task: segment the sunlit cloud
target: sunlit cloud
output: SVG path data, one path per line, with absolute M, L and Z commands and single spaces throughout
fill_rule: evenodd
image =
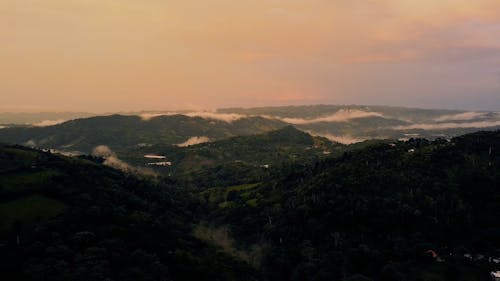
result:
M 56 120 L 45 120 L 38 123 L 33 124 L 33 126 L 37 127 L 41 127 L 52 126 L 60 124 L 65 122 L 68 121 L 63 119 L 60 119 Z
M 368 138 L 356 137 L 348 135 L 337 135 L 331 134 L 319 133 L 312 131 L 306 131 L 310 134 L 314 136 L 318 136 L 326 138 L 331 141 L 347 145 L 362 142 L 367 140 L 371 138 Z
M 199 144 L 205 143 L 210 141 L 211 140 L 207 137 L 203 136 L 196 136 L 190 138 L 184 142 L 176 145 L 179 147 L 186 147 Z
M 464 113 L 449 115 L 444 115 L 439 117 L 435 119 L 435 121 L 440 122 L 451 121 L 470 120 L 489 117 L 490 113 L 496 115 L 500 118 L 500 114 L 498 113 L 477 112 L 464 112 Z
M 118 157 L 108 146 L 104 145 L 99 145 L 93 149 L 91 155 L 95 157 L 100 157 L 104 159 L 103 164 L 110 167 L 123 171 L 123 172 L 145 176 L 157 176 L 157 173 L 153 170 L 149 168 L 133 166 L 118 158 Z
M 397 126 L 393 129 L 400 130 L 412 130 L 416 129 L 429 130 L 448 129 L 465 128 L 490 128 L 500 126 L 500 120 L 498 121 L 479 121 L 475 122 L 457 123 L 453 122 L 445 123 L 439 123 L 431 124 L 427 123 L 407 125 L 403 126 Z
M 384 117 L 382 113 L 377 112 L 373 112 L 358 110 L 342 109 L 331 115 L 310 119 L 296 118 L 281 118 L 282 121 L 292 124 L 300 125 L 301 124 L 307 124 L 323 122 L 345 122 L 354 119 L 372 117 Z

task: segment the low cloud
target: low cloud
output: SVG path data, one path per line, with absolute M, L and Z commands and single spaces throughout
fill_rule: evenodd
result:
M 173 114 L 167 113 L 144 113 L 137 115 L 144 121 L 148 121 L 154 118 L 162 116 L 166 116 L 175 115 L 172 113 Z
M 250 116 L 238 114 L 227 114 L 211 112 L 191 112 L 193 113 L 189 113 L 183 114 L 190 117 L 201 117 L 201 118 L 217 120 L 224 121 L 229 123 L 242 119 L 250 117 Z
M 59 120 L 45 120 L 38 123 L 32 124 L 33 126 L 38 127 L 43 127 L 52 126 L 66 122 L 68 120 L 61 119 L 57 119 Z
M 121 160 L 117 156 L 109 147 L 104 145 L 101 145 L 94 148 L 91 155 L 97 157 L 101 157 L 106 160 L 102 163 L 105 165 L 122 171 L 126 173 L 147 176 L 158 176 L 154 170 L 146 168 L 138 167 L 133 166 Z
M 382 113 L 377 112 L 373 112 L 358 110 L 341 109 L 331 115 L 326 116 L 312 119 L 294 118 L 281 118 L 282 121 L 292 124 L 298 125 L 315 123 L 324 122 L 345 122 L 353 119 L 371 117 L 384 117 Z
M 26 146 L 31 147 L 36 147 L 37 145 L 35 141 L 31 139 L 27 141 L 23 144 Z
M 445 123 L 429 124 L 427 123 L 415 124 L 404 126 L 397 126 L 393 128 L 396 130 L 410 130 L 414 129 L 433 130 L 444 129 L 467 128 L 484 128 L 495 127 L 500 126 L 500 120 L 498 121 L 483 121 L 463 123 L 457 123 L 451 122 Z
M 95 147 L 92 152 L 91 155 L 97 157 L 101 157 L 105 158 L 115 156 L 116 158 L 116 154 L 107 146 L 103 145 L 98 145 L 100 146 Z
M 189 138 L 187 141 L 176 145 L 179 147 L 186 147 L 203 143 L 209 142 L 211 140 L 207 137 L 203 136 L 197 136 Z
M 463 121 L 470 120 L 487 117 L 488 113 L 480 112 L 464 112 L 464 113 L 449 115 L 444 115 L 434 119 L 436 122 L 455 121 Z
M 318 136 L 326 138 L 331 141 L 347 145 L 350 144 L 362 142 L 368 139 L 368 138 L 357 137 L 346 135 L 341 136 L 337 135 L 329 134 L 318 133 L 310 131 L 308 131 L 308 133 L 314 136 Z

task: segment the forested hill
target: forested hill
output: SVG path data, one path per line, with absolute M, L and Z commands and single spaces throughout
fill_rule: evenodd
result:
M 274 130 L 284 127 L 286 123 L 276 120 L 259 117 L 249 117 L 228 122 L 220 120 L 197 117 L 191 117 L 183 115 L 167 115 L 154 117 L 146 120 L 138 116 L 111 115 L 72 120 L 58 125 L 43 127 L 17 127 L 0 129 L 0 142 L 25 145 L 44 148 L 50 148 L 68 151 L 78 151 L 89 154 L 95 146 L 106 145 L 117 151 L 157 144 L 180 144 L 193 137 L 205 137 L 211 140 L 217 140 L 235 136 L 256 134 Z
M 0 146 L 0 275 L 2 280 L 198 280 L 253 280 L 257 275 L 249 266 L 226 255 L 192 236 L 192 225 L 196 221 L 197 213 L 203 213 L 202 207 L 188 195 L 173 187 L 135 178 L 99 164 L 99 159 L 68 158 L 30 149 L 14 146 Z
M 481 132 L 453 139 L 436 141 L 414 140 L 389 144 L 378 144 L 359 150 L 344 153 L 341 157 L 320 161 L 313 165 L 293 165 L 274 180 L 237 188 L 208 190 L 201 195 L 214 210 L 212 220 L 218 224 L 228 226 L 237 240 L 246 243 L 247 247 L 266 241 L 268 248 L 260 266 L 269 280 L 341 280 L 350 276 L 357 280 L 487 280 L 489 271 L 499 267 L 490 260 L 500 255 L 500 132 Z M 427 257 L 429 250 L 438 252 L 439 261 Z
M 348 149 L 330 157 L 281 165 L 278 169 L 252 169 L 253 177 L 246 177 L 239 167 L 222 163 L 215 169 L 208 170 L 202 185 L 192 188 L 184 186 L 184 180 L 175 176 L 156 179 L 140 179 L 101 165 L 102 159 L 89 157 L 69 158 L 16 146 L 1 146 L 0 152 L 0 264 L 9 280 L 314 280 L 431 281 L 435 280 L 472 281 L 488 280 L 490 271 L 499 270 L 500 242 L 500 131 L 475 133 L 448 140 L 412 139 L 406 142 L 384 142 Z M 292 128 L 286 128 L 261 138 L 291 139 L 292 143 L 306 142 L 309 146 L 311 139 Z M 237 185 L 232 185 L 225 177 L 231 174 L 242 175 Z
M 143 157 L 147 155 L 160 155 L 166 159 L 157 161 L 167 161 L 171 162 L 171 167 L 160 169 L 160 171 L 176 171 L 182 173 L 221 166 L 235 165 L 266 168 L 275 167 L 292 162 L 301 162 L 310 161 L 341 154 L 347 147 L 341 144 L 332 142 L 325 138 L 312 136 L 291 126 L 287 126 L 280 129 L 261 134 L 233 137 L 221 140 L 183 147 L 172 145 L 156 145 L 138 148 L 122 154 L 124 160 L 135 165 L 143 166 L 154 160 Z

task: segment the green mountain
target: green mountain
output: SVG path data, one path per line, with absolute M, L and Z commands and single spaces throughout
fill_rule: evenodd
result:
M 291 125 L 310 134 L 325 137 L 332 141 L 348 144 L 374 139 L 396 139 L 407 140 L 411 138 L 426 138 L 432 140 L 438 138 L 449 138 L 481 130 L 493 130 L 500 129 L 500 112 L 427 109 L 381 106 L 351 105 L 311 105 L 305 106 L 263 107 L 257 108 L 230 108 L 220 109 L 215 112 L 180 112 L 177 116 L 170 113 L 136 113 L 136 115 L 116 115 L 77 119 L 53 126 L 49 125 L 63 121 L 53 118 L 64 115 L 55 113 L 52 119 L 47 119 L 34 125 L 3 125 L 0 121 L 0 141 L 38 147 L 50 148 L 68 152 L 78 152 L 89 153 L 97 145 L 106 145 L 114 151 L 121 152 L 142 146 L 184 144 L 190 144 L 207 140 L 214 141 L 236 136 L 259 134 Z M 15 118 L 28 120 L 34 116 L 19 114 Z M 67 113 L 67 117 L 79 115 Z
M 331 154 L 337 154 L 344 149 L 344 145 L 332 142 L 325 138 L 312 136 L 291 126 L 261 134 L 233 137 L 221 140 L 182 147 L 171 145 L 157 145 L 139 148 L 124 154 L 124 159 L 137 165 L 146 165 L 151 162 L 159 162 L 170 161 L 176 170 L 193 170 L 233 163 L 241 163 L 254 166 L 273 166 L 295 161 L 303 161 L 321 158 Z M 147 158 L 147 155 L 158 155 L 166 158 L 156 160 Z
M 194 237 L 192 227 L 196 221 L 197 213 L 202 213 L 202 207 L 175 187 L 139 179 L 96 163 L 97 159 L 69 158 L 35 150 L 13 146 L 0 146 L 0 265 L 2 280 L 236 280 L 254 280 L 258 276 L 251 267 Z
M 274 130 L 285 126 L 286 124 L 280 121 L 257 117 L 239 119 L 232 122 L 196 117 L 190 117 L 182 115 L 160 116 L 148 120 L 144 120 L 137 116 L 111 115 L 72 120 L 58 125 L 45 127 L 28 127 L 6 128 L 0 130 L 0 142 L 22 144 L 31 146 L 69 151 L 78 151 L 89 154 L 95 146 L 105 145 L 116 151 L 121 151 L 142 146 L 158 144 L 175 144 L 182 143 L 192 137 L 202 136 L 212 140 L 216 140 L 234 136 L 254 134 Z
M 8 280 L 381 280 L 427 281 L 436 280 L 488 280 L 490 271 L 499 270 L 500 246 L 500 131 L 475 133 L 451 139 L 370 142 L 349 146 L 341 145 L 301 132 L 291 126 L 263 134 L 238 137 L 185 147 L 161 146 L 142 147 L 129 154 L 162 153 L 169 157 L 157 161 L 178 161 L 193 169 L 157 178 L 138 178 L 102 165 L 104 159 L 87 156 L 71 158 L 17 146 L 1 146 L 0 154 L 0 266 Z M 263 162 L 273 162 L 271 168 L 262 167 Z M 328 155 L 323 153 L 327 148 L 332 152 Z
M 260 266 L 268 280 L 352 280 L 346 278 L 352 275 L 353 280 L 487 280 L 489 271 L 500 268 L 492 260 L 500 256 L 500 163 L 500 131 L 494 132 L 482 132 L 455 138 L 450 141 L 440 140 L 432 142 L 418 139 L 405 142 L 375 144 L 361 149 L 346 152 L 342 156 L 321 160 L 312 164 L 286 166 L 274 178 L 248 185 L 209 188 L 198 195 L 212 208 L 212 224 L 229 228 L 234 238 L 250 251 L 256 245 L 265 245 L 266 251 Z M 436 252 L 440 257 L 435 259 L 428 256 L 429 249 Z
M 233 185 L 253 181 L 257 181 L 272 175 L 273 171 L 280 170 L 282 166 L 292 163 L 299 163 L 303 164 L 338 155 L 351 147 L 332 142 L 325 138 L 312 136 L 291 126 L 262 134 L 234 137 L 222 140 L 183 147 L 172 145 L 157 145 L 130 150 L 121 154 L 119 158 L 136 167 L 154 169 L 159 175 L 168 176 L 181 182 L 185 186 L 208 187 L 212 185 Z
M 426 109 L 384 106 L 352 105 L 312 105 L 306 106 L 263 107 L 255 108 L 227 108 L 217 110 L 222 114 L 239 114 L 253 116 L 266 116 L 275 118 L 294 125 L 299 129 L 308 131 L 314 134 L 326 136 L 333 140 L 349 143 L 370 139 L 408 139 L 414 137 L 431 139 L 442 138 L 449 138 L 481 130 L 491 130 L 500 129 L 500 112 Z

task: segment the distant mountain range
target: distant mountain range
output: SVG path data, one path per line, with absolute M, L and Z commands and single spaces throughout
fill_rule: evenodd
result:
M 492 130 L 500 128 L 500 112 L 469 111 L 407 108 L 399 107 L 352 105 L 314 105 L 308 106 L 269 107 L 251 108 L 233 108 L 221 109 L 216 112 L 223 114 L 237 114 L 253 116 L 266 116 L 281 120 L 313 134 L 325 136 L 332 140 L 348 143 L 357 142 L 368 139 L 406 139 L 418 137 L 433 139 L 440 137 L 449 138 L 483 129 Z
M 243 118 L 233 122 L 181 115 L 158 116 L 147 120 L 137 116 L 111 115 L 72 120 L 64 123 L 45 127 L 21 127 L 5 128 L 0 131 L 0 142 L 22 144 L 35 147 L 50 148 L 66 151 L 78 151 L 89 154 L 96 146 L 105 145 L 117 151 L 121 151 L 144 146 L 150 146 L 156 144 L 182 144 L 194 137 L 202 137 L 208 140 L 216 140 L 236 136 L 260 133 L 277 129 L 286 126 L 285 122 L 259 117 Z
M 453 110 L 438 110 L 380 106 L 342 105 L 313 105 L 307 106 L 267 107 L 255 108 L 228 108 L 210 112 L 184 112 L 180 114 L 169 112 L 129 113 L 131 114 L 101 116 L 70 120 L 38 120 L 31 125 L 8 125 L 5 119 L 0 118 L 4 128 L 0 130 L 0 142 L 21 144 L 31 146 L 89 153 L 97 146 L 105 145 L 116 151 L 129 151 L 133 149 L 158 145 L 174 145 L 187 146 L 205 142 L 210 142 L 240 136 L 259 134 L 279 129 L 291 125 L 312 135 L 321 136 L 333 141 L 347 144 L 372 139 L 448 138 L 480 130 L 494 130 L 500 128 L 500 112 L 476 112 Z M 65 117 L 53 115 L 53 119 Z M 69 119 L 73 116 L 67 115 Z
M 490 271 L 498 270 L 500 255 L 500 204 L 500 132 L 479 132 L 451 139 L 430 141 L 419 139 L 386 143 L 376 141 L 348 146 L 329 142 L 323 138 L 313 137 L 290 126 L 258 135 L 236 137 L 190 146 L 145 146 L 137 148 L 136 154 L 164 152 L 177 161 L 199 167 L 202 161 L 214 161 L 213 165 L 177 176 L 152 178 L 135 176 L 102 165 L 102 157 L 67 157 L 42 150 L 13 145 L 0 145 L 0 269 L 5 280 L 253 280 L 373 280 L 390 280 L 425 281 L 440 280 L 477 281 L 488 280 Z M 248 166 L 281 161 L 285 163 L 276 169 Z M 159 155 L 148 155 L 148 161 L 167 161 Z M 332 151 L 332 157 L 320 157 L 326 149 Z

